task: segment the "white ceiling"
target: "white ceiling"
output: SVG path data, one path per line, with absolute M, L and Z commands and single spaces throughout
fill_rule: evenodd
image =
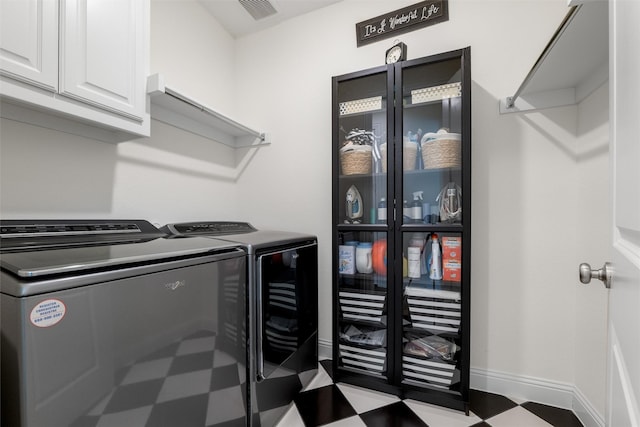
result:
M 206 8 L 234 38 L 235 38 L 273 26 L 283 21 L 338 2 L 343 0 L 269 0 L 278 13 L 256 21 L 237 0 L 199 0 Z

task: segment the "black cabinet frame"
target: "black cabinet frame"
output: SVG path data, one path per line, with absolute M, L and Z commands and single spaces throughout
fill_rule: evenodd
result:
M 332 217 L 333 301 L 333 369 L 334 381 L 348 383 L 463 411 L 469 412 L 470 323 L 471 245 L 471 96 L 470 47 L 463 49 L 333 77 L 332 82 L 332 190 L 333 204 Z M 424 233 L 452 233 L 461 238 L 462 248 L 460 291 L 460 328 L 455 340 L 459 347 L 456 357 L 456 367 L 460 377 L 454 389 L 439 388 L 403 381 L 403 320 L 404 301 L 402 252 L 404 235 L 409 232 Z M 340 295 L 340 283 L 346 279 L 338 273 L 339 247 L 345 236 L 374 236 L 374 233 L 385 233 L 387 245 L 386 299 L 385 303 L 386 325 L 378 325 L 387 331 L 385 367 L 382 375 L 369 375 L 340 365 L 340 328 L 345 322 L 341 320 Z M 461 95 L 452 105 L 445 105 L 448 100 L 442 100 L 443 110 L 450 109 L 454 114 L 443 114 L 440 124 L 458 129 L 461 136 L 461 167 L 454 170 L 403 172 L 402 158 L 403 136 L 407 134 L 402 124 L 409 107 L 403 100 L 403 77 L 424 64 L 435 64 L 459 59 Z M 371 91 L 382 97 L 382 108 L 385 112 L 387 146 L 394 146 L 385 153 L 388 157 L 388 174 L 374 168 L 369 174 L 344 176 L 341 172 L 339 148 L 345 131 L 340 126 L 339 88 L 341 84 L 360 79 L 364 83 L 357 88 L 360 93 L 367 94 L 367 78 L 376 79 L 376 84 L 386 84 L 386 88 L 371 87 Z M 405 223 L 402 218 L 404 179 L 423 179 L 428 173 L 453 174 L 461 184 L 463 213 L 462 220 L 457 223 Z M 367 212 L 379 198 L 370 194 L 362 195 L 367 208 L 361 224 L 344 223 L 343 200 L 346 186 L 359 180 L 381 183 L 377 188 L 385 188 L 387 201 L 387 224 L 375 224 Z M 365 282 L 369 280 L 356 274 L 353 280 Z M 374 282 L 369 289 L 375 289 Z M 449 120 L 459 121 L 452 124 Z

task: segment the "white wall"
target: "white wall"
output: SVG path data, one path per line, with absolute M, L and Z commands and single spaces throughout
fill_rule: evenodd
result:
M 575 367 L 584 368 L 585 358 L 576 366 L 577 352 L 584 351 L 584 330 L 576 331 L 585 315 L 578 287 L 576 259 L 587 256 L 575 235 L 578 227 L 608 227 L 601 210 L 593 211 L 594 218 L 580 215 L 584 192 L 602 193 L 602 187 L 590 188 L 591 180 L 606 180 L 606 170 L 597 169 L 594 163 L 606 162 L 606 151 L 584 158 L 574 155 L 580 143 L 577 133 L 579 107 L 567 107 L 526 115 L 498 115 L 498 100 L 514 93 L 568 9 L 564 0 L 551 1 L 452 1 L 449 21 L 397 37 L 407 44 L 410 59 L 471 45 L 472 71 L 473 216 L 472 225 L 472 367 L 485 372 L 544 382 L 569 390 L 579 376 L 583 394 L 602 412 L 603 402 L 600 377 L 591 382 L 588 375 L 593 369 L 605 371 L 601 357 L 590 358 L 591 366 L 580 376 Z M 237 183 L 243 196 L 239 202 L 240 212 L 262 211 L 260 222 L 267 226 L 303 230 L 317 234 L 320 242 L 320 340 L 326 343 L 331 340 L 331 169 L 331 76 L 382 65 L 385 50 L 393 43 L 393 38 L 357 49 L 354 23 L 415 2 L 411 1 L 372 1 L 348 0 L 237 41 L 238 98 L 251 101 L 243 105 L 243 115 L 252 120 L 263 120 L 272 136 L 273 146 L 258 153 L 248 171 Z M 604 349 L 605 336 L 600 333 L 590 343 Z M 598 323 L 601 333 L 604 315 L 601 309 L 590 323 Z M 606 112 L 606 100 L 597 105 Z
M 416 1 L 347 0 L 234 42 L 194 0 L 153 0 L 150 72 L 163 72 L 169 85 L 256 128 L 270 132 L 274 144 L 260 149 L 233 150 L 152 120 L 152 137 L 112 145 L 5 120 L 0 121 L 0 213 L 3 218 L 143 217 L 158 223 L 204 219 L 248 219 L 259 228 L 289 229 L 317 234 L 320 242 L 320 338 L 325 344 L 331 340 L 331 76 L 380 65 L 393 38 L 356 49 L 355 23 Z M 593 207 L 589 200 L 606 199 L 606 152 L 600 147 L 605 96 L 597 93 L 580 107 L 565 107 L 532 114 L 498 115 L 498 99 L 513 94 L 566 12 L 566 0 L 450 1 L 450 21 L 399 36 L 408 46 L 409 59 L 471 46 L 472 70 L 473 209 L 472 232 L 472 368 L 488 372 L 576 386 L 597 411 L 603 413 L 604 354 L 590 350 L 604 348 L 602 293 L 597 286 L 578 287 L 577 263 L 588 260 L 594 267 L 604 261 L 599 242 L 607 239 L 605 207 Z
M 160 73 L 165 76 L 166 84 L 222 113 L 233 117 L 235 112 L 235 89 L 237 83 L 234 60 L 235 44 L 234 40 L 215 19 L 213 19 L 204 6 L 193 0 L 151 0 L 151 59 L 150 70 L 151 74 Z
M 601 224 L 611 224 L 611 200 L 610 193 L 611 185 L 608 179 L 609 161 L 608 149 L 609 139 L 609 85 L 605 84 L 579 105 L 577 132 L 578 143 L 574 152 L 578 169 L 577 203 L 576 210 L 579 219 L 576 223 L 576 243 L 577 247 L 575 265 L 586 261 L 594 268 L 601 268 L 605 261 L 610 260 L 610 249 L 612 240 L 611 227 L 602 227 Z M 575 288 L 576 310 L 575 379 L 576 388 L 593 404 L 593 408 L 601 417 L 605 412 L 604 404 L 606 396 L 606 374 L 605 370 L 607 354 L 606 348 L 608 292 L 599 280 L 594 280 L 588 285 L 580 285 Z

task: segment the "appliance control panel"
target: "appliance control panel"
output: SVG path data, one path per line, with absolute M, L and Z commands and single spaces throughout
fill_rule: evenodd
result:
M 1 252 L 17 250 L 30 250 L 42 248 L 61 247 L 94 244 L 110 244 L 149 240 L 167 236 L 146 220 L 1 220 L 0 225 L 0 248 Z
M 2 238 L 6 238 L 22 236 L 26 237 L 62 235 L 100 234 L 109 233 L 141 233 L 140 227 L 134 223 L 119 223 L 85 224 L 81 223 L 75 224 L 60 223 L 58 224 L 40 224 L 36 222 L 31 224 L 9 225 L 4 225 L 0 226 L 0 234 Z
M 214 236 L 218 235 L 239 234 L 247 233 L 257 231 L 250 223 L 245 222 L 223 221 L 209 221 L 207 222 L 197 222 L 168 224 L 161 228 L 161 231 L 163 231 L 173 235 L 186 236 L 205 235 Z

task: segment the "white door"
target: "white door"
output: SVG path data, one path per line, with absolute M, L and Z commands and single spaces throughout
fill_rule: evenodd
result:
M 613 276 L 609 300 L 608 395 L 606 405 L 606 417 L 607 427 L 640 427 L 640 219 L 640 25 L 640 0 L 610 0 L 610 133 L 612 163 L 611 174 L 613 194 L 613 248 L 612 252 Z

